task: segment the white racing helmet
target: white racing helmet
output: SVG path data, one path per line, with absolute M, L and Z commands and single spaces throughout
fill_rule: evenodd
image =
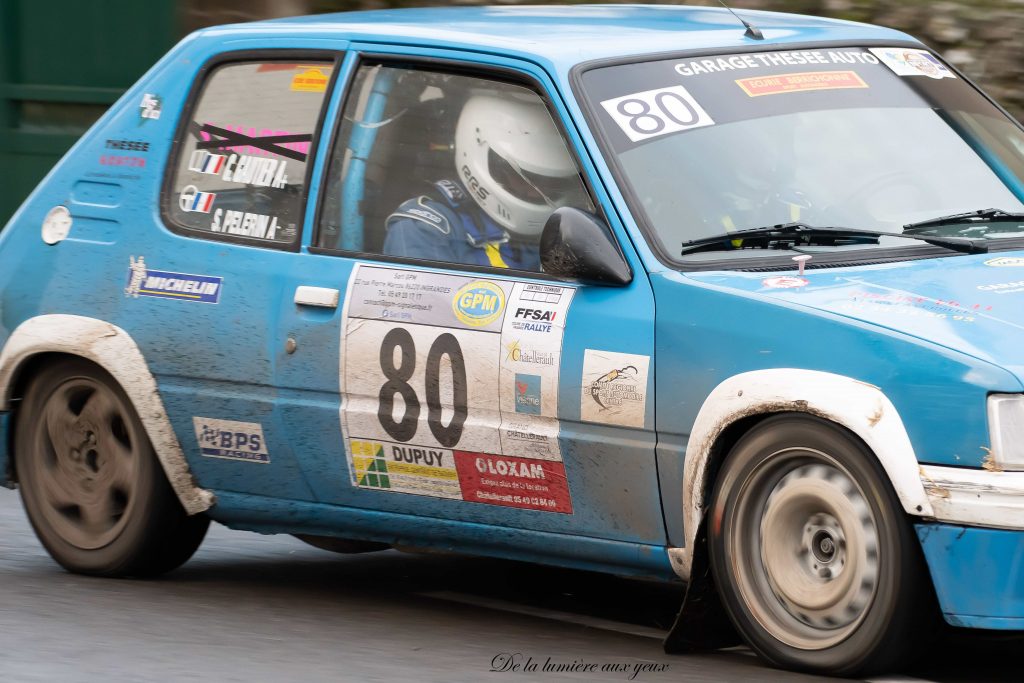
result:
M 550 214 L 557 208 L 575 203 L 582 207 L 589 205 L 579 172 L 545 106 L 539 100 L 507 95 L 501 98 L 496 94 L 475 94 L 466 102 L 457 124 L 454 145 L 457 172 L 473 199 L 499 225 L 521 237 L 531 239 L 538 238 Z

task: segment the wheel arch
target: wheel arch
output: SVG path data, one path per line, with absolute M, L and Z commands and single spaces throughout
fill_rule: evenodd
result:
M 0 411 L 10 410 L 14 398 L 25 389 L 35 367 L 49 356 L 72 356 L 86 359 L 109 373 L 127 394 L 146 431 L 168 480 L 187 513 L 196 514 L 209 509 L 216 502 L 213 493 L 198 486 L 193 477 L 158 391 L 156 382 L 140 349 L 128 333 L 116 325 L 93 318 L 61 314 L 39 316 L 26 320 L 13 331 L 0 353 Z
M 791 369 L 770 369 L 739 374 L 725 380 L 712 391 L 700 409 L 686 448 L 683 477 L 684 547 L 669 549 L 669 556 L 676 574 L 688 581 L 694 568 L 694 550 L 702 528 L 709 495 L 724 457 L 740 438 L 762 420 L 781 413 L 802 413 L 816 416 L 846 429 L 863 442 L 879 461 L 906 512 L 914 516 L 932 517 L 933 511 L 920 477 L 920 466 L 902 420 L 896 408 L 880 388 L 846 376 L 818 371 Z

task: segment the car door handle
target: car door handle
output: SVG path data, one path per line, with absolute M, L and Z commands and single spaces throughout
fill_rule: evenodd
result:
M 327 288 L 308 286 L 298 286 L 295 292 L 294 301 L 296 305 L 330 308 L 337 308 L 340 296 L 339 290 L 331 288 Z

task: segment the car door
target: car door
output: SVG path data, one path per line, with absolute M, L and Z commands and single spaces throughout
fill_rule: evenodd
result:
M 157 378 L 163 400 L 194 474 L 202 486 L 215 490 L 304 499 L 311 495 L 284 431 L 277 422 L 273 332 L 286 273 L 296 268 L 308 186 L 307 180 L 332 77 L 341 53 L 304 50 L 259 49 L 215 55 L 200 68 L 193 84 L 163 83 L 162 117 L 170 117 L 176 91 L 185 100 L 166 171 L 155 238 L 134 249 L 124 260 L 124 308 L 132 318 L 131 327 Z M 154 215 L 152 205 L 143 215 Z
M 466 522 L 465 533 L 478 533 L 480 524 L 652 544 L 664 542 L 655 455 L 652 390 L 653 384 L 653 299 L 649 283 L 612 215 L 607 216 L 635 271 L 630 284 L 613 287 L 558 281 L 532 269 L 439 259 L 436 252 L 414 244 L 404 253 L 395 253 L 387 240 L 398 220 L 445 221 L 433 227 L 446 236 L 455 215 L 436 209 L 455 186 L 465 195 L 479 190 L 453 157 L 452 142 L 460 113 L 479 93 L 498 92 L 496 100 L 532 102 L 549 113 L 568 154 L 586 179 L 594 175 L 547 79 L 539 69 L 507 60 L 472 58 L 448 52 L 426 61 L 399 54 L 384 56 L 376 45 L 373 55 L 354 59 L 346 68 L 347 89 L 319 189 L 319 214 L 301 271 L 289 274 L 287 288 L 295 293 L 295 305 L 282 311 L 279 336 L 294 340 L 295 352 L 279 354 L 284 418 L 317 500 L 335 505 Z M 600 214 L 605 195 L 589 181 L 582 189 L 581 208 Z M 511 245 L 495 242 L 493 247 L 509 261 Z M 479 211 L 467 201 L 458 210 Z

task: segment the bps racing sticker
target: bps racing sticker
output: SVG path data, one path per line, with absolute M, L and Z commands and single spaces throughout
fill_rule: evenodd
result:
M 183 300 L 202 303 L 215 304 L 219 303 L 222 286 L 222 277 L 180 273 L 150 269 L 145 263 L 143 255 L 136 258 L 131 256 L 127 281 L 124 291 L 126 296 L 131 298 L 148 297 Z
M 218 419 L 203 417 L 193 417 L 194 428 L 200 452 L 202 456 L 266 464 L 271 462 L 261 424 Z

